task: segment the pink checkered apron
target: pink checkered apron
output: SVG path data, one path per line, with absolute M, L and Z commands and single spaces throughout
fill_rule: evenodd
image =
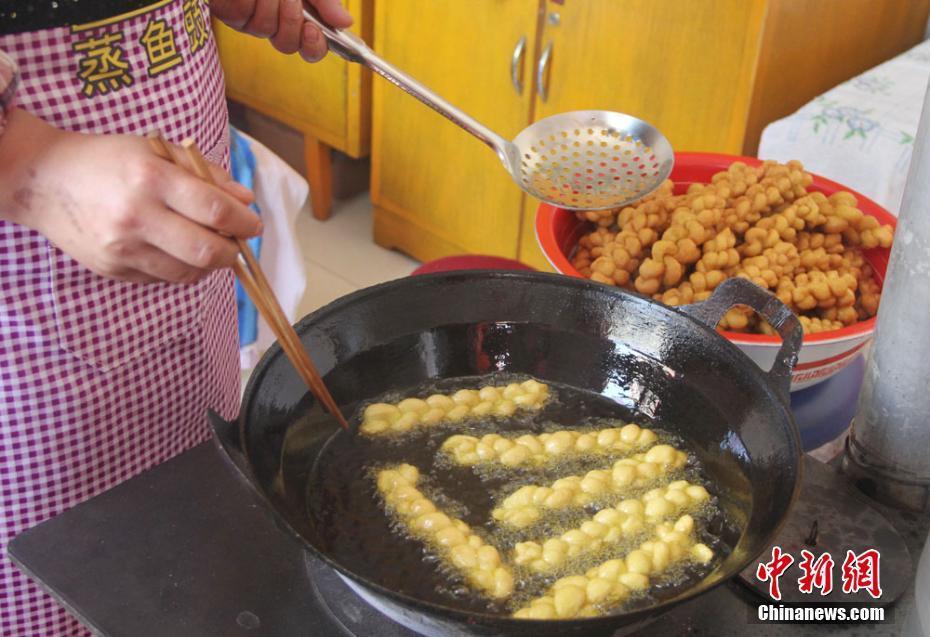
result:
M 0 222 L 0 550 L 0 635 L 7 637 L 53 637 L 86 634 L 81 625 L 14 567 L 6 556 L 6 542 L 21 532 L 210 437 L 205 418 L 208 407 L 229 418 L 237 411 L 239 392 L 236 309 L 231 271 L 216 272 L 194 286 L 131 284 L 100 278 L 54 247 L 40 234 L 12 223 Z M 0 47 L 17 61 L 23 74 L 17 104 L 60 128 L 91 133 L 143 134 L 156 128 L 175 141 L 192 136 L 212 161 L 228 161 L 228 133 L 222 74 L 210 30 L 207 6 L 200 0 L 164 0 L 114 19 L 0 37 Z

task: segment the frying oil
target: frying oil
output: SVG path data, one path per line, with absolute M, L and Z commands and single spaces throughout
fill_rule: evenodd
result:
M 525 529 L 511 529 L 495 522 L 490 513 L 508 495 L 525 484 L 548 485 L 561 477 L 609 467 L 624 454 L 570 455 L 545 465 L 510 468 L 494 463 L 468 467 L 456 466 L 439 448 L 453 433 L 480 437 L 491 432 L 512 437 L 564 429 L 593 430 L 634 422 L 654 430 L 661 441 L 687 451 L 684 442 L 606 397 L 567 386 L 550 384 L 550 398 L 539 411 L 520 411 L 508 418 L 492 417 L 418 428 L 399 436 L 368 437 L 339 431 L 333 435 L 311 469 L 307 490 L 307 512 L 321 539 L 321 549 L 336 561 L 366 579 L 418 599 L 473 612 L 508 614 L 542 593 L 559 577 L 580 573 L 607 560 L 622 556 L 650 537 L 649 531 L 570 561 L 550 573 L 539 574 L 514 565 L 515 591 L 511 599 L 503 602 L 484 598 L 467 587 L 459 573 L 419 540 L 409 536 L 393 516 L 386 513 L 374 480 L 378 470 L 406 462 L 419 468 L 421 478 L 416 487 L 446 514 L 463 520 L 487 542 L 497 547 L 503 560 L 509 563 L 514 545 L 525 540 L 542 541 L 577 527 L 600 509 L 679 478 L 703 485 L 713 494 L 715 490 L 692 455 L 684 470 L 669 473 L 655 483 L 619 496 L 608 497 L 585 508 L 572 507 L 544 514 L 541 521 Z M 715 560 L 707 566 L 674 566 L 654 580 L 649 593 L 629 599 L 622 608 L 632 608 L 672 597 L 701 580 L 731 550 L 722 538 L 727 524 L 714 499 L 693 514 L 698 528 L 698 538 L 715 551 Z M 497 374 L 442 380 L 407 391 L 380 396 L 376 402 L 394 403 L 406 397 L 419 397 L 528 380 L 527 376 Z

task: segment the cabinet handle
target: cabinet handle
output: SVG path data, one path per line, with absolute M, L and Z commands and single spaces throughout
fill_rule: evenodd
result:
M 513 51 L 511 59 L 511 75 L 512 83 L 518 95 L 522 95 L 523 85 L 521 78 L 521 72 L 522 62 L 525 51 L 527 38 L 524 34 L 517 43 Z
M 546 72 L 551 56 L 553 48 L 553 43 L 550 42 L 545 49 L 540 57 L 537 69 L 537 91 L 540 98 L 544 103 L 547 99 L 548 95 L 548 89 L 545 82 L 546 78 Z

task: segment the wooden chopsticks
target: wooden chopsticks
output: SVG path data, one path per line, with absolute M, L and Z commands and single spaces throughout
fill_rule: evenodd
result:
M 348 430 L 348 424 L 302 344 L 299 337 L 287 319 L 268 281 L 245 239 L 236 238 L 239 249 L 239 257 L 234 264 L 234 271 L 261 315 L 272 329 L 287 357 L 313 394 L 337 420 L 344 429 Z M 181 145 L 188 162 L 197 176 L 208 183 L 216 184 L 206 161 L 193 140 L 187 139 Z M 186 169 L 185 163 L 174 146 L 166 142 L 160 133 L 155 132 L 148 135 L 151 147 L 158 156 Z

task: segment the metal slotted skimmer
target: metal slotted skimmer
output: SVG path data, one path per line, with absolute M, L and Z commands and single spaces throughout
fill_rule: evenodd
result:
M 322 29 L 332 51 L 349 61 L 365 66 L 429 106 L 484 142 L 495 151 L 514 180 L 524 191 L 539 199 L 558 206 L 579 210 L 596 210 L 620 207 L 638 200 L 656 190 L 670 174 L 674 161 L 671 145 L 657 129 L 642 120 L 625 114 L 594 110 L 570 112 L 545 118 L 527 127 L 512 142 L 503 138 L 376 54 L 355 34 L 330 27 L 321 21 L 314 10 L 305 4 L 304 17 Z

